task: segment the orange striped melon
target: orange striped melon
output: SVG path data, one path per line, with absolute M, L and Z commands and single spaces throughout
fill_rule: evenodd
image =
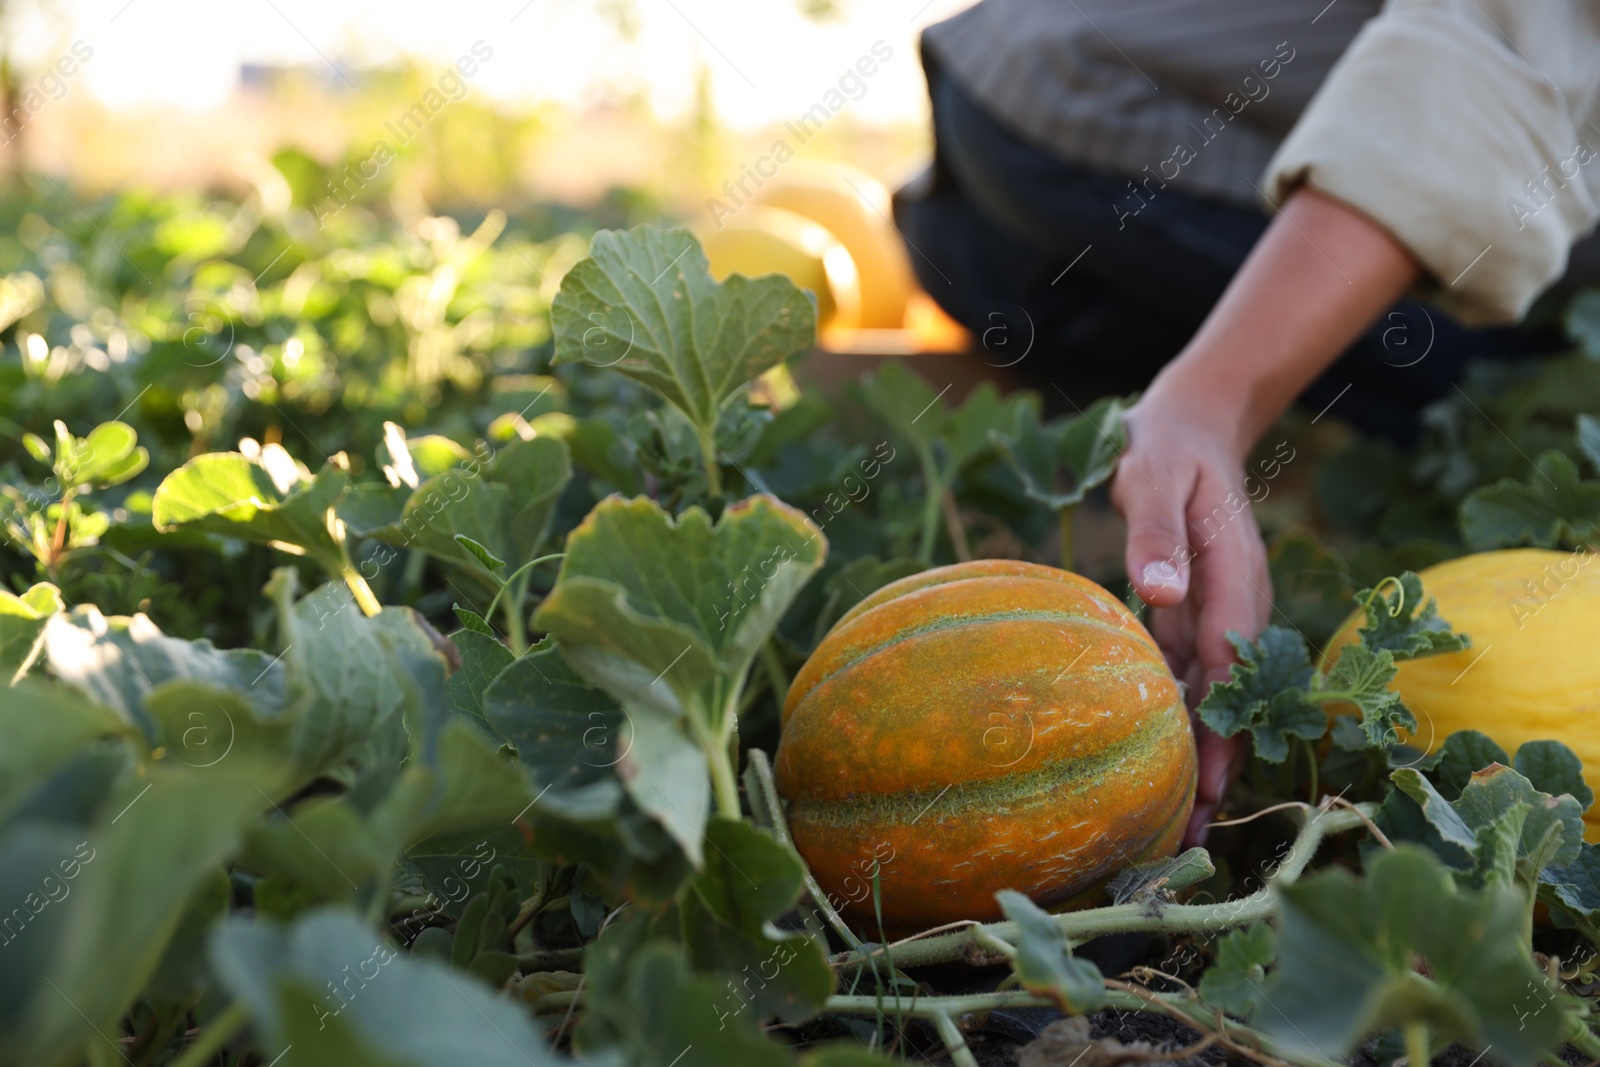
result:
M 839 620 L 797 675 L 787 695 L 775 775 L 797 849 L 845 918 L 876 936 L 871 878 L 877 871 L 886 933 L 901 933 L 961 919 L 997 919 L 996 891 L 1017 888 L 1045 907 L 1088 904 L 1117 870 L 1176 851 L 1194 803 L 1196 754 L 1190 722 L 1175 680 L 1150 634 L 1114 595 L 1077 574 L 1019 561 L 984 560 L 929 570 L 892 583 L 869 596 Z

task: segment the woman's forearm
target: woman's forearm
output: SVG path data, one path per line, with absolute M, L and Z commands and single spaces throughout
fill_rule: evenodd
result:
M 1209 415 L 1242 457 L 1266 429 L 1321 372 L 1416 281 L 1421 269 L 1412 254 L 1386 230 L 1356 210 L 1303 186 L 1281 208 L 1185 351 L 1157 376 L 1148 395 L 1194 405 Z

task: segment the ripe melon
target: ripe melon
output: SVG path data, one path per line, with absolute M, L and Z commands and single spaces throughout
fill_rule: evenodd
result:
M 790 165 L 778 182 L 763 187 L 755 202 L 795 212 L 823 225 L 848 251 L 859 275 L 861 302 L 860 327 L 868 329 L 900 329 L 904 322 L 908 300 L 914 288 L 911 266 L 904 242 L 890 220 L 892 211 L 888 190 L 872 176 L 843 164 L 820 164 L 808 166 Z
M 817 298 L 819 329 L 854 329 L 860 325 L 861 302 L 858 275 L 853 261 L 843 245 L 820 224 L 788 210 L 751 204 L 724 220 L 722 227 L 698 233 L 712 274 L 719 281 L 736 272 L 752 277 L 773 273 L 785 274 L 800 288 L 811 290 Z
M 898 934 L 960 919 L 997 919 L 996 891 L 1017 888 L 1046 907 L 1088 904 L 1117 870 L 1174 852 L 1185 830 L 1196 792 L 1196 753 L 1190 722 L 1174 678 L 1151 636 L 1115 596 L 1083 577 L 1051 567 L 987 559 L 929 570 L 878 589 L 838 621 L 794 679 L 785 705 L 775 773 L 796 847 L 846 919 L 877 936 L 870 879 L 877 866 L 886 931 Z
M 1457 631 L 1470 635 L 1471 649 L 1402 662 L 1392 686 L 1419 721 L 1414 744 L 1434 751 L 1453 732 L 1475 728 L 1512 753 L 1527 740 L 1554 739 L 1572 748 L 1584 763 L 1586 783 L 1600 793 L 1600 649 L 1595 645 L 1600 624 L 1600 560 L 1594 553 L 1519 549 L 1477 553 L 1441 563 L 1419 573 L 1425 594 L 1437 601 L 1439 613 Z M 1328 644 L 1330 660 L 1346 644 L 1356 640 L 1362 617 L 1350 618 Z M 1586 814 L 1586 839 L 1600 842 L 1600 804 Z

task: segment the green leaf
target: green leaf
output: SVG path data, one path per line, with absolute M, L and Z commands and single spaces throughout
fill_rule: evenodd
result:
M 52 617 L 44 632 L 42 656 L 53 674 L 153 737 L 154 723 L 143 704 L 151 689 L 171 680 L 191 681 L 240 695 L 261 709 L 280 709 L 286 701 L 286 671 L 271 655 L 251 649 L 218 650 L 207 640 L 188 641 L 166 636 L 144 615 L 107 618 L 91 605 Z
M 1535 789 L 1554 796 L 1565 794 L 1572 796 L 1583 810 L 1590 808 L 1594 801 L 1594 792 L 1585 781 L 1582 762 L 1570 748 L 1556 740 L 1536 740 L 1524 743 L 1518 750 L 1512 765 L 1516 771 L 1528 779 Z
M 1406 571 L 1397 578 L 1399 588 L 1362 589 L 1355 596 L 1367 617 L 1359 632 L 1362 643 L 1370 648 L 1390 651 L 1395 661 L 1457 651 L 1470 647 L 1469 635 L 1453 633 L 1448 622 L 1439 617 L 1436 600 L 1426 599 L 1420 578 L 1414 572 Z
M 1276 941 L 1272 927 L 1265 923 L 1258 923 L 1229 932 L 1218 941 L 1216 962 L 1202 974 L 1199 986 L 1200 995 L 1210 1007 L 1250 1020 L 1265 1004 L 1261 988 L 1266 984 L 1265 968 L 1273 963 L 1276 953 Z
M 536 437 L 530 440 L 517 439 L 501 447 L 485 464 L 472 459 L 461 466 L 450 468 L 420 483 L 405 501 L 398 522 L 365 532 L 386 543 L 419 550 L 478 574 L 490 588 L 498 588 L 498 565 L 516 566 L 534 559 L 547 536 L 556 501 L 571 478 L 571 460 L 565 444 L 552 437 Z
M 492 574 L 497 574 L 506 568 L 505 560 L 498 558 L 485 546 L 465 534 L 456 533 L 452 538 Z
M 1560 451 L 1548 450 L 1535 459 L 1535 469 L 1526 484 L 1509 478 L 1473 491 L 1460 504 L 1460 524 L 1463 537 L 1472 548 L 1481 549 L 1526 545 L 1549 548 L 1563 543 L 1580 544 L 1593 537 L 1600 520 L 1600 481 L 1583 481 L 1573 460 Z
M 490 725 L 516 749 L 519 760 L 530 772 L 542 804 L 564 808 L 569 802 L 588 814 L 613 813 L 621 796 L 615 769 L 629 753 L 634 739 L 626 715 L 613 698 L 581 677 L 558 652 L 553 642 L 544 642 L 500 671 L 484 694 L 484 714 Z
M 6 825 L 14 808 L 23 801 L 29 790 L 83 750 L 96 738 L 131 735 L 132 727 L 124 718 L 64 685 L 30 677 L 9 688 L 0 688 L 0 826 Z
M 1215 874 L 1215 868 L 1205 848 L 1193 847 L 1176 856 L 1152 861 L 1127 868 L 1117 874 L 1107 885 L 1115 903 L 1145 900 L 1163 899 L 1163 894 L 1174 892 L 1197 883 Z
M 68 463 L 58 465 L 58 474 L 64 483 L 77 486 L 108 487 L 123 483 L 144 470 L 148 462 L 148 451 L 137 445 L 137 435 L 133 428 L 121 422 L 108 422 L 96 426 L 87 437 L 74 443 L 73 453 Z
M 628 496 L 637 495 L 645 490 L 644 474 L 627 439 L 606 419 L 599 417 L 579 418 L 567 441 L 575 463 L 614 490 Z
M 1494 764 L 1511 765 L 1511 755 L 1485 734 L 1475 730 L 1462 730 L 1448 736 L 1440 750 L 1440 757 L 1434 769 L 1433 776 L 1441 794 L 1448 800 L 1456 800 L 1475 772 Z
M 1536 789 L 1529 780 L 1511 768 L 1495 765 L 1475 773 L 1454 804 L 1468 824 L 1480 830 L 1507 812 L 1525 805 L 1528 815 L 1517 825 L 1521 833 L 1512 841 L 1518 858 L 1531 864 L 1530 877 L 1547 865 L 1564 866 L 1576 859 L 1583 839 L 1582 809 L 1571 795 L 1551 796 Z M 1540 847 L 1550 847 L 1545 838 L 1550 831 L 1559 831 L 1559 839 L 1546 857 Z
M 463 629 L 449 636 L 461 656 L 461 666 L 449 676 L 449 685 L 454 705 L 458 710 L 485 721 L 484 697 L 491 684 L 516 658 L 504 644 L 491 634 L 486 635 L 474 629 Z
M 416 489 L 420 483 L 469 462 L 473 454 L 452 439 L 438 435 L 422 435 L 408 438 L 403 428 L 393 422 L 384 422 L 384 436 L 376 451 L 376 457 L 389 485 L 396 488 Z
M 249 830 L 245 861 L 249 869 L 284 884 L 304 888 L 307 902 L 344 903 L 361 893 L 370 893 L 376 878 L 387 873 L 392 857 L 357 809 L 341 798 L 320 798 L 296 805 L 292 812 L 276 810 Z
M 1420 805 L 1424 816 L 1447 845 L 1470 858 L 1468 884 L 1518 876 L 1531 887 L 1545 867 L 1562 867 L 1577 859 L 1583 833 L 1582 809 L 1571 795 L 1552 796 L 1536 789 L 1525 776 L 1498 763 L 1474 773 L 1455 801 L 1449 801 L 1415 770 L 1401 769 L 1391 775 L 1397 786 Z
M 1397 673 L 1394 654 L 1387 649 L 1377 648 L 1361 643 L 1353 643 L 1342 648 L 1338 659 L 1327 675 L 1311 693 L 1312 698 L 1320 701 L 1339 700 L 1355 703 L 1361 712 L 1361 732 L 1365 747 L 1382 748 L 1392 747 L 1400 742 L 1401 731 L 1414 731 L 1417 725 L 1415 717 L 1400 701 L 1399 695 L 1388 687 Z
M 1290 735 L 1317 741 L 1327 729 L 1327 713 L 1306 696 L 1314 673 L 1305 641 L 1297 634 L 1281 627 L 1267 627 L 1256 641 L 1250 641 L 1233 632 L 1228 635 L 1238 651 L 1240 661 L 1232 666 L 1228 683 L 1215 683 L 1197 708 L 1203 723 L 1226 738 L 1250 730 L 1258 757 L 1279 764 L 1288 756 Z
M 546 870 L 541 860 L 529 852 L 521 829 L 508 821 L 504 825 L 491 829 L 477 828 L 434 835 L 408 848 L 401 863 L 405 870 L 414 874 L 448 914 L 459 918 L 464 904 L 472 895 L 489 891 L 492 871 L 499 870 L 511 878 L 521 899 L 532 896 L 542 884 Z
M 816 313 L 812 299 L 785 277 L 770 275 L 754 279 L 735 274 L 722 283 L 714 282 L 697 240 L 686 231 L 640 227 L 627 231 L 600 231 L 591 242 L 590 254 L 567 273 L 550 309 L 558 364 L 582 362 L 613 369 L 654 389 L 693 423 L 703 438 L 711 438 L 721 409 L 747 382 L 814 344 Z
M 53 450 L 49 444 L 37 435 L 30 432 L 24 434 L 22 439 L 26 450 L 35 460 L 47 464 L 51 462 Z
M 1466 854 L 1469 859 L 1475 859 L 1479 850 L 1475 827 L 1468 824 L 1449 801 L 1444 798 L 1419 772 L 1408 768 L 1393 771 L 1391 778 L 1399 789 L 1419 805 L 1424 817 L 1446 844 Z M 1447 861 L 1451 858 L 1451 854 L 1442 854 Z
M 278 607 L 284 661 L 298 694 L 312 702 L 298 717 L 295 744 L 299 765 L 319 769 L 350 782 L 370 770 L 386 775 L 396 773 L 409 730 L 414 750 L 427 760 L 431 737 L 450 702 L 443 660 L 409 608 L 385 608 L 378 616 L 365 617 L 343 584 L 328 582 L 289 606 L 293 591 L 292 572 L 280 569 L 266 588 Z
M 1032 394 L 1017 392 L 1003 398 L 991 382 L 981 382 L 967 397 L 962 404 L 943 421 L 940 437 L 944 452 L 943 461 L 944 480 L 947 484 L 976 459 L 994 448 L 994 435 L 1011 436 L 1015 431 L 1023 412 L 1033 414 L 1039 403 Z M 1093 428 L 1087 432 L 1093 437 Z
M 776 1016 L 789 1023 L 816 1016 L 835 987 L 835 977 L 819 944 L 804 933 L 780 933 L 771 924 L 791 908 L 800 897 L 805 869 L 794 851 L 743 820 L 721 817 L 710 820 L 704 833 L 708 848 L 704 869 L 695 876 L 681 912 L 684 939 L 691 963 L 697 971 L 718 973 L 740 982 L 747 974 L 760 974 L 762 982 L 749 993 L 751 1008 L 759 1019 Z
M 627 501 L 613 497 L 599 504 L 570 536 L 558 581 L 536 615 L 535 626 L 558 635 L 565 655 L 581 672 L 627 707 L 642 706 L 677 716 L 690 706 L 703 706 L 720 715 L 708 688 L 718 678 L 731 685 L 741 678 L 802 585 L 822 563 L 827 541 L 805 515 L 770 497 L 756 497 L 728 506 L 714 527 L 704 511 L 692 507 L 675 521 L 654 502 L 643 498 Z
M 910 370 L 902 360 L 886 361 L 876 372 L 861 379 L 859 389 L 864 402 L 870 411 L 888 425 L 893 434 L 920 451 L 932 452 L 952 413 L 940 402 L 942 393 L 936 392 L 923 377 Z
M 221 926 L 212 940 L 211 961 L 225 988 L 245 1004 L 266 1048 L 277 1054 L 292 1045 L 296 1062 L 312 1067 L 456 1067 L 464 1062 L 489 1067 L 552 1067 L 562 1061 L 549 1050 L 528 1015 L 475 978 L 421 956 L 404 958 L 350 913 L 329 909 L 306 914 L 289 927 L 232 918 Z
M 1127 447 L 1127 431 L 1123 420 L 1125 405 L 1121 398 L 1109 397 L 1099 400 L 1078 416 L 1043 426 L 1032 408 L 1024 405 L 1018 413 L 1015 433 L 990 430 L 992 441 L 1022 482 L 1027 497 L 1055 510 L 1081 503 L 1088 492 L 1111 479 L 1122 451 Z
M 509 823 L 525 810 L 532 798 L 517 765 L 498 751 L 496 745 L 484 739 L 482 730 L 460 718 L 446 723 L 439 734 L 437 765 L 431 769 L 419 766 L 408 768 L 406 774 L 428 787 L 417 791 L 428 798 L 424 805 L 402 809 L 403 832 L 399 845 L 413 844 L 442 833 L 475 828 L 496 828 Z
M 274 789 L 271 766 L 238 752 L 235 758 L 204 770 L 153 767 L 142 782 L 135 778 L 121 783 L 106 812 L 88 836 L 92 858 L 86 860 L 69 896 L 63 902 L 63 933 L 45 977 L 60 990 L 69 991 L 70 1000 L 54 994 L 45 981 L 38 984 L 47 992 L 37 1003 L 32 1055 L 25 1062 L 49 1062 L 54 1051 L 70 1046 L 81 1048 L 99 1030 L 109 1034 L 155 971 L 180 924 L 190 893 L 237 850 L 242 830 L 271 800 L 255 783 Z
M 1479 891 L 1459 890 L 1452 876 L 1428 853 L 1403 844 L 1395 851 L 1374 856 L 1360 881 L 1337 867 L 1280 888 L 1279 963 L 1264 990 L 1264 1000 L 1277 1010 L 1261 1015 L 1258 1024 L 1287 1049 L 1306 1057 L 1342 1057 L 1364 1036 L 1413 1023 L 1425 1023 L 1437 1044 L 1457 1040 L 1476 1048 L 1494 1047 L 1496 1058 L 1515 1067 L 1530 1065 L 1561 1042 L 1576 1003 L 1564 994 L 1529 996 L 1529 990 L 1545 989 L 1545 980 L 1524 940 L 1507 934 L 1519 928 L 1527 907 L 1521 894 L 1501 886 Z M 1431 979 L 1412 969 L 1418 957 L 1426 962 Z
M 705 755 L 677 724 L 649 712 L 628 718 L 627 750 L 618 766 L 618 774 L 633 801 L 663 827 L 698 869 L 703 863 L 702 830 L 711 809 L 711 788 L 707 775 Z
M 481 615 L 456 603 L 452 605 L 452 610 L 461 623 L 465 630 L 492 637 L 496 636 L 495 631 Z
M 34 585 L 20 596 L 0 588 L 0 683 L 9 683 L 25 673 L 39 653 L 45 628 L 50 618 L 65 609 L 57 586 L 43 581 Z
M 1018 927 L 1017 952 L 1013 965 L 1017 977 L 1029 992 L 1050 998 L 1064 1012 L 1070 1015 L 1080 1014 L 1100 1008 L 1105 1002 L 1105 988 L 1099 968 L 1090 961 L 1073 957 L 1063 934 L 1050 915 L 1021 893 L 1011 890 L 1002 890 L 996 894 L 1005 916 Z
M 1547 889 L 1558 906 L 1588 921 L 1592 938 L 1600 929 L 1600 844 L 1584 843 L 1581 847 L 1577 859 L 1565 866 L 1546 869 L 1541 888 L 1541 898 L 1546 898 Z
M 167 476 L 156 490 L 152 506 L 152 520 L 157 530 L 191 529 L 274 546 L 310 556 L 332 576 L 344 572 L 344 550 L 333 509 L 349 483 L 347 475 L 330 461 L 317 476 L 291 481 L 280 465 L 280 482 L 262 462 L 238 453 L 210 453 L 197 456 Z
M 647 1067 L 784 1067 L 791 1062 L 787 1053 L 765 1036 L 737 993 L 729 990 L 730 983 L 721 977 L 704 978 L 693 975 L 677 950 L 662 942 L 645 947 L 634 958 L 624 1003 L 630 1004 L 638 1020 L 628 1036 L 634 1063 Z

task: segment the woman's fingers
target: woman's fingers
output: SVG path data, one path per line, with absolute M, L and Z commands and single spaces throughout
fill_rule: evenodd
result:
M 1235 774 L 1244 750 L 1242 737 L 1223 738 L 1204 726 L 1197 724 L 1196 733 L 1199 767 L 1195 805 L 1185 835 L 1185 847 L 1203 845 L 1209 832 L 1206 824 L 1213 821 L 1222 804 L 1228 786 Z
M 1138 596 L 1153 607 L 1170 607 L 1183 601 L 1190 587 L 1188 538 L 1183 527 L 1186 503 L 1193 485 L 1193 475 L 1165 465 L 1142 463 L 1131 452 L 1119 465 L 1112 487 L 1112 498 L 1128 524 L 1126 559 L 1127 572 Z
M 1196 619 L 1194 655 L 1201 665 L 1206 683 L 1227 680 L 1237 655 L 1228 635 L 1231 631 L 1254 639 L 1271 614 L 1271 585 L 1267 570 L 1265 549 L 1247 500 L 1235 491 L 1225 491 L 1216 498 L 1224 503 L 1200 513 L 1203 503 L 1190 511 L 1191 529 L 1206 529 L 1207 541 L 1200 546 L 1193 577 Z M 1197 501 L 1205 501 L 1207 485 L 1202 481 L 1201 493 L 1196 494 Z

